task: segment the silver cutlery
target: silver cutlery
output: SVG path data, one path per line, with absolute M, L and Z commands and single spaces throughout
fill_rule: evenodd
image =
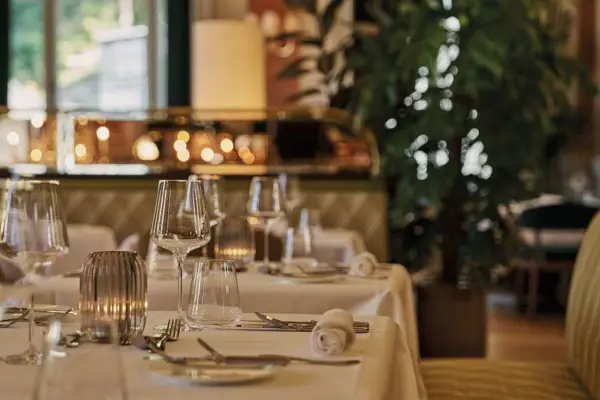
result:
M 178 341 L 182 327 L 182 322 L 180 318 L 176 318 L 174 319 L 169 319 L 167 323 L 165 331 L 161 334 L 157 336 L 139 336 L 132 341 L 132 344 L 143 350 L 150 350 L 152 353 L 154 348 L 164 351 L 166 346 L 166 342 Z
M 81 343 L 82 337 L 83 339 L 85 335 L 84 333 L 80 331 L 76 331 L 76 332 L 70 334 L 62 335 L 58 341 L 58 345 L 68 348 L 73 348 L 78 347 Z
M 5 320 L 0 321 L 0 328 L 6 328 L 10 327 L 16 323 L 20 321 L 25 321 L 27 316 L 29 315 L 29 309 L 24 309 L 24 310 L 13 314 L 19 314 L 19 315 L 13 318 L 3 319 Z
M 36 314 L 70 314 L 76 316 L 80 313 L 76 310 L 70 307 L 68 312 L 65 312 L 65 309 L 60 309 L 56 308 L 56 309 L 41 308 L 35 307 L 34 309 Z M 5 309 L 5 313 L 12 314 L 29 313 L 29 307 L 9 307 Z
M 34 321 L 37 326 L 41 326 L 43 327 L 48 326 L 51 321 L 56 320 L 61 320 L 73 311 L 69 309 L 66 311 L 62 311 L 59 313 L 52 313 L 34 318 Z M 18 322 L 22 321 L 22 322 L 26 321 L 29 314 L 29 309 L 19 309 L 18 316 L 0 321 L 0 328 L 6 328 L 11 326 Z
M 48 326 L 52 321 L 56 320 L 60 321 L 65 317 L 71 313 L 72 309 L 68 309 L 68 310 L 60 314 L 51 314 L 34 318 L 34 321 L 37 326 Z
M 285 322 L 278 319 L 259 312 L 254 312 L 255 315 L 262 321 L 275 326 L 278 327 L 292 329 L 296 329 L 296 325 Z
M 206 350 L 210 353 L 212 360 L 219 364 L 225 363 L 230 364 L 254 362 L 277 363 L 282 363 L 299 362 L 317 365 L 343 366 L 354 365 L 360 363 L 360 360 L 355 359 L 335 360 L 328 360 L 314 359 L 302 357 L 288 356 L 269 354 L 264 354 L 245 356 L 226 356 L 216 350 L 201 338 L 197 338 L 197 342 Z
M 188 367 L 203 369 L 254 369 L 263 367 L 269 364 L 274 364 L 282 366 L 286 365 L 290 362 L 282 359 L 276 360 L 269 360 L 255 359 L 240 361 L 232 365 L 226 362 L 217 362 L 211 357 L 187 357 L 173 356 L 169 355 L 163 350 L 158 349 L 153 343 L 149 343 L 153 355 L 158 356 L 163 360 L 171 364 Z
M 291 321 L 283 321 L 281 320 L 263 313 L 255 312 L 254 314 L 262 321 L 271 326 L 282 329 L 294 331 L 303 332 L 311 331 L 317 323 L 317 321 L 313 320 L 305 322 Z M 356 333 L 368 333 L 370 330 L 370 326 L 368 322 L 359 322 L 354 322 L 353 326 Z

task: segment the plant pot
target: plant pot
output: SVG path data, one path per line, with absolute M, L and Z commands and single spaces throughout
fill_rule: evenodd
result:
M 485 296 L 485 292 L 482 288 L 460 289 L 453 285 L 441 283 L 437 283 L 430 286 L 417 288 L 417 313 L 420 347 L 420 353 L 423 358 L 464 358 L 485 357 L 487 340 L 487 314 Z

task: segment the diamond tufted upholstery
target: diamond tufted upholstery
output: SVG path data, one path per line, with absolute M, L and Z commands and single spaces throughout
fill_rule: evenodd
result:
M 132 234 L 140 234 L 142 247 L 146 241 L 151 223 L 156 193 L 156 182 L 110 184 L 112 182 L 91 185 L 84 182 L 65 181 L 61 183 L 61 194 L 69 223 L 81 223 L 107 226 L 113 229 L 119 242 Z M 374 185 L 339 181 L 318 181 L 314 185 L 309 182 L 303 182 L 302 191 L 304 196 L 302 206 L 319 209 L 324 226 L 354 230 L 362 234 L 368 250 L 380 260 L 387 261 L 387 199 L 384 191 L 373 189 Z M 247 181 L 227 182 L 224 186 L 224 201 L 227 214 L 242 214 L 245 210 L 247 198 Z M 145 256 L 145 249 L 140 249 L 141 256 Z
M 587 399 L 600 400 L 600 290 L 600 227 L 600 214 L 596 214 L 585 235 L 578 254 L 571 285 L 566 328 L 567 354 L 567 363 L 559 364 L 513 362 L 497 362 L 482 360 L 432 360 L 423 362 L 421 368 L 430 400 L 486 399 L 491 400 L 572 400 Z

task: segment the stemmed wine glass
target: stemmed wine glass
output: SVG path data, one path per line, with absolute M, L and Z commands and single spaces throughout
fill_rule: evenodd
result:
M 207 212 L 210 222 L 211 228 L 217 226 L 226 216 L 222 203 L 221 184 L 219 176 L 211 175 L 203 175 L 199 177 L 202 186 L 207 208 Z M 209 255 L 206 247 L 202 248 L 202 256 L 206 258 Z M 189 179 L 194 181 L 199 179 L 196 175 L 192 175 Z M 215 233 L 213 232 L 213 236 L 212 241 L 217 240 Z
M 153 242 L 158 246 L 172 252 L 177 261 L 178 273 L 178 314 L 183 319 L 183 280 L 185 259 L 190 252 L 207 244 L 211 240 L 210 227 L 210 222 L 201 182 L 192 180 L 161 180 L 159 183 L 150 235 Z
M 281 188 L 284 198 L 285 205 L 287 213 L 290 213 L 296 209 L 302 202 L 301 197 L 300 185 L 299 180 L 297 177 L 284 174 L 280 174 L 279 179 Z
M 0 187 L 0 251 L 6 256 L 15 260 L 24 275 L 17 285 L 33 285 L 41 276 L 45 275 L 57 258 L 68 253 L 69 247 L 67 226 L 61 206 L 58 194 L 59 183 L 55 181 L 8 181 Z M 41 360 L 41 353 L 33 344 L 33 335 L 35 323 L 34 314 L 34 296 L 30 293 L 29 330 L 29 345 L 26 351 L 20 354 L 7 356 L 2 358 L 5 363 L 19 365 L 37 365 Z
M 226 216 L 222 202 L 221 180 L 218 176 L 207 175 L 200 177 L 202 184 L 204 194 L 206 201 L 208 217 L 209 217 L 211 227 L 215 226 L 223 220 Z
M 284 197 L 279 179 L 275 177 L 254 177 L 251 182 L 247 207 L 248 218 L 251 219 L 253 224 L 262 228 L 264 232 L 264 259 L 263 264 L 268 267 L 270 266 L 268 242 L 270 228 L 273 223 L 286 215 L 285 210 Z

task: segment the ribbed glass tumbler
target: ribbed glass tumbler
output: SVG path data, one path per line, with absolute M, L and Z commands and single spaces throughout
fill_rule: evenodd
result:
M 145 327 L 147 312 L 147 272 L 143 261 L 136 252 L 117 251 L 91 252 L 84 265 L 80 283 L 80 306 L 81 330 L 93 340 L 104 340 L 94 328 L 99 320 L 114 321 L 118 328 L 119 342 L 124 345 L 130 344 L 133 338 L 142 335 Z

